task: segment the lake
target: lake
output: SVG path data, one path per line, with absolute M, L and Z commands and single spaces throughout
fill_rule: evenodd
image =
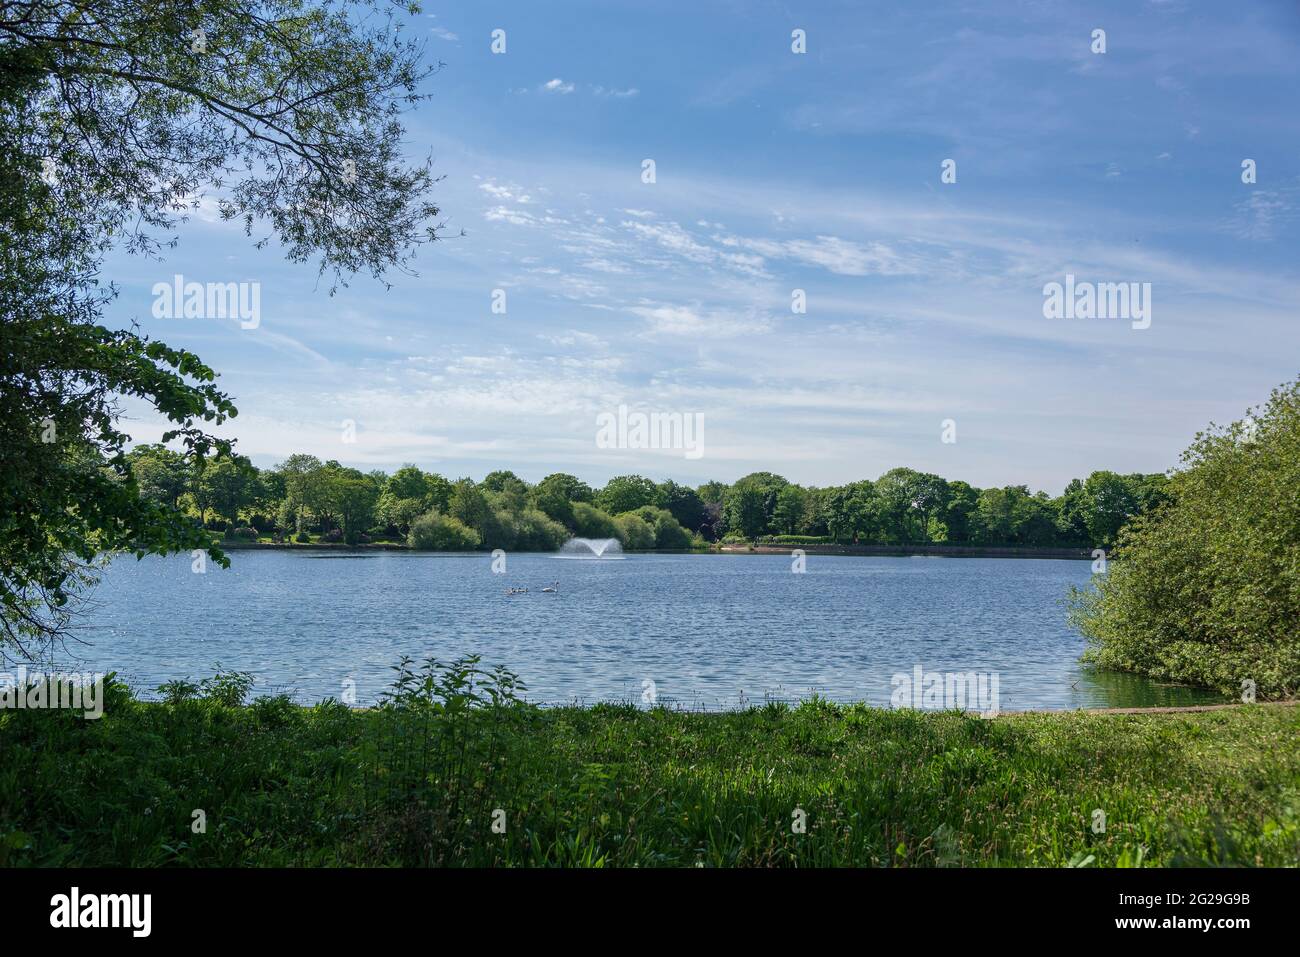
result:
M 372 703 L 389 682 L 397 658 L 481 654 L 485 666 L 506 665 L 525 681 L 528 699 L 543 703 L 655 700 L 673 706 L 712 710 L 812 695 L 887 706 L 898 674 L 971 671 L 998 675 L 1001 710 L 1084 708 L 1194 703 L 1216 699 L 1211 695 L 1122 675 L 1098 673 L 1077 664 L 1085 642 L 1067 623 L 1063 601 L 1071 585 L 1085 585 L 1092 571 L 1088 561 L 808 556 L 805 574 L 793 574 L 788 555 L 630 554 L 619 560 L 570 560 L 543 554 L 509 554 L 505 574 L 493 574 L 491 556 L 370 551 L 231 551 L 232 568 L 193 573 L 189 556 L 115 559 L 74 631 L 86 644 L 69 643 L 57 665 L 120 673 L 143 697 L 168 678 L 208 676 L 219 666 L 253 673 L 256 694 L 286 692 L 302 702 L 342 696 L 345 681 L 355 682 L 357 704 Z M 528 587 L 528 594 L 506 595 L 508 587 Z M 540 590 L 558 579 L 557 594 Z

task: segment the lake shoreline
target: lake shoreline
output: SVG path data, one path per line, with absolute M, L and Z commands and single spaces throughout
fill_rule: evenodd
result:
M 964 558 L 1028 558 L 1074 560 L 1092 560 L 1091 549 L 1077 548 L 1006 546 L 966 546 L 935 544 L 892 545 L 771 544 L 739 545 L 722 545 L 718 551 L 729 554 L 789 554 L 798 549 L 809 555 L 818 554 L 875 557 L 941 557 Z
M 1004 546 L 963 546 L 932 544 L 902 545 L 848 545 L 814 544 L 781 545 L 763 544 L 725 544 L 703 549 L 668 549 L 624 550 L 624 554 L 694 554 L 698 555 L 789 554 L 798 549 L 806 554 L 881 557 L 1015 558 L 1066 560 L 1092 560 L 1091 550 L 1083 548 Z M 415 549 L 401 543 L 377 542 L 348 545 L 344 543 L 285 543 L 220 540 L 215 544 L 224 551 L 372 551 L 409 552 L 417 554 L 491 554 L 486 551 L 465 552 Z M 537 552 L 520 550 L 516 554 L 556 554 L 548 551 Z

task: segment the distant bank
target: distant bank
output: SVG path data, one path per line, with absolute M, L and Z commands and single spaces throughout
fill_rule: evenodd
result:
M 789 554 L 797 548 L 808 554 L 817 554 L 906 557 L 911 556 L 930 556 L 984 558 L 1023 558 L 1089 560 L 1093 558 L 1091 549 L 1062 547 L 982 546 L 970 546 L 934 544 L 895 545 L 839 544 L 725 544 L 719 550 L 730 553 L 762 553 Z
M 731 554 L 789 554 L 796 549 L 812 554 L 907 557 L 918 556 L 985 558 L 1019 558 L 1092 560 L 1091 550 L 1086 548 L 1003 546 L 970 546 L 935 544 L 891 545 L 817 544 L 761 544 L 727 543 L 704 549 L 694 549 L 700 554 L 719 552 Z M 369 551 L 415 551 L 407 545 L 393 542 L 364 543 L 352 545 L 341 543 L 282 543 L 223 540 L 216 543 L 224 550 Z M 679 553 L 684 550 L 662 550 L 666 552 Z

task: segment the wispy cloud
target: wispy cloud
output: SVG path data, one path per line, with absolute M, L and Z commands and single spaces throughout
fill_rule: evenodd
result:
M 450 42 L 459 40 L 459 36 L 455 33 L 440 25 L 435 24 L 429 27 L 429 30 L 432 35 L 439 39 Z M 428 18 L 436 20 L 438 15 L 432 14 L 427 14 Z
M 1257 241 L 1267 241 L 1272 239 L 1283 224 L 1295 217 L 1298 188 L 1292 187 L 1271 190 L 1253 187 L 1248 196 L 1234 204 L 1235 215 L 1228 224 L 1229 231 L 1240 238 Z
M 671 305 L 661 304 L 631 307 L 628 311 L 647 320 L 649 327 L 646 334 L 653 335 L 719 338 L 766 332 L 772 327 L 772 319 L 754 314 L 742 315 L 720 311 L 703 311 L 698 303 L 690 305 Z

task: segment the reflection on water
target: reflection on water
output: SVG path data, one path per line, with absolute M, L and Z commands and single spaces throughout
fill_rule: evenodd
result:
M 1172 707 L 1224 703 L 1230 699 L 1211 691 L 1181 685 L 1157 682 L 1136 675 L 1082 668 L 1078 685 L 1082 698 L 1077 707 Z
M 86 645 L 69 645 L 59 661 L 86 670 L 117 671 L 142 693 L 171 678 L 208 676 L 219 665 L 254 674 L 257 694 L 285 690 L 304 702 L 340 696 L 344 681 L 355 681 L 358 703 L 370 703 L 384 690 L 399 656 L 451 658 L 477 652 L 488 666 L 503 664 L 521 675 L 532 701 L 555 703 L 625 700 L 642 703 L 651 681 L 657 702 L 673 706 L 714 709 L 820 696 L 889 706 L 892 676 L 914 670 L 998 674 L 1001 710 L 1179 705 L 1222 700 L 1204 692 L 1083 668 L 1077 663 L 1085 642 L 1066 624 L 1063 599 L 1071 585 L 1085 585 L 1091 572 L 1088 561 L 807 556 L 806 574 L 792 574 L 788 555 L 627 555 L 623 561 L 552 561 L 549 555 L 509 554 L 506 574 L 493 574 L 491 555 L 237 551 L 231 569 L 192 574 L 188 556 L 115 561 L 77 629 Z M 558 592 L 541 591 L 559 578 Z

